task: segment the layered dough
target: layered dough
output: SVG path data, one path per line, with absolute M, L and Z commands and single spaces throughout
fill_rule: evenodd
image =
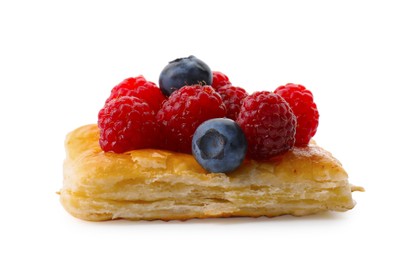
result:
M 61 202 L 65 209 L 74 216 L 85 220 L 98 221 L 116 219 L 149 220 L 159 219 L 164 220 L 217 217 L 246 216 L 256 217 L 261 216 L 270 217 L 287 214 L 300 216 L 328 210 L 344 211 L 354 208 L 354 203 L 350 192 L 363 189 L 349 184 L 347 175 L 339 162 L 328 152 L 313 143 L 304 148 L 295 148 L 273 161 L 261 161 L 247 160 L 234 172 L 228 174 L 220 173 L 209 173 L 200 166 L 191 155 L 152 149 L 137 150 L 119 154 L 102 152 L 98 142 L 99 131 L 96 125 L 85 125 L 68 134 L 65 145 L 67 155 L 64 165 L 64 180 L 60 195 Z

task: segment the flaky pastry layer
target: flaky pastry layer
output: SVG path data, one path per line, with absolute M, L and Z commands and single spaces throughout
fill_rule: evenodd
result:
M 85 125 L 68 134 L 65 143 L 67 156 L 64 165 L 64 176 L 63 187 L 60 192 L 61 203 L 68 212 L 78 218 L 94 221 L 117 219 L 146 220 L 160 219 L 164 220 L 217 217 L 246 216 L 254 217 L 263 216 L 271 217 L 287 214 L 298 216 L 306 215 L 328 210 L 345 211 L 353 208 L 355 204 L 350 192 L 363 189 L 349 184 L 347 175 L 340 163 L 328 152 L 313 143 L 304 148 L 295 148 L 273 161 L 262 161 L 246 160 L 239 169 L 229 174 L 219 173 L 209 173 L 200 166 L 191 155 L 162 150 L 146 149 L 132 151 L 120 154 L 102 152 L 98 142 L 99 132 L 97 125 Z

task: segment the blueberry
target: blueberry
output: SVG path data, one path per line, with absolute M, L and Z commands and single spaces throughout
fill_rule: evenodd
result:
M 165 96 L 170 96 L 172 92 L 186 85 L 193 85 L 198 84 L 207 85 L 211 85 L 213 77 L 212 72 L 207 64 L 202 61 L 194 56 L 190 56 L 185 58 L 180 58 L 170 62 L 162 71 L 159 78 L 159 85 L 161 90 Z
M 227 173 L 232 171 L 239 167 L 243 161 L 245 157 L 247 149 L 247 142 L 244 134 L 242 130 L 236 122 L 230 119 L 224 118 L 215 118 L 203 122 L 195 131 L 192 142 L 192 153 L 199 164 L 209 172 L 223 173 Z

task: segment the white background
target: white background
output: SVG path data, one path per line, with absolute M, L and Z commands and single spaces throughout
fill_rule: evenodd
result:
M 409 138 L 410 38 L 410 10 L 405 1 L 201 1 L 73 1 L 2 1 L 0 5 L 0 141 L 0 201 L 0 259 L 141 259 L 375 259 L 409 259 L 409 155 Z M 335 155 L 342 162 L 349 173 L 351 182 L 366 187 L 366 193 L 353 193 L 357 205 L 354 210 L 344 213 L 332 213 L 300 218 L 288 217 L 250 219 L 246 218 L 160 222 L 136 222 L 118 221 L 94 223 L 77 220 L 64 211 L 56 194 L 62 183 L 62 165 L 65 155 L 63 144 L 66 133 L 81 125 L 96 122 L 98 112 L 112 87 L 127 77 L 143 74 L 149 80 L 156 82 L 160 72 L 168 61 L 192 54 L 203 60 L 213 69 L 226 73 L 233 83 L 248 90 L 271 90 L 288 82 L 301 83 L 313 91 L 320 113 L 320 125 L 315 140 Z

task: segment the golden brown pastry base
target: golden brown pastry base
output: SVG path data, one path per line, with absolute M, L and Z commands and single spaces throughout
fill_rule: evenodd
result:
M 66 141 L 67 157 L 64 164 L 64 182 L 60 194 L 61 202 L 67 211 L 76 217 L 87 220 L 98 221 L 115 219 L 152 220 L 158 219 L 165 220 L 218 217 L 247 216 L 253 217 L 264 216 L 272 217 L 287 214 L 298 216 L 306 215 L 328 210 L 345 211 L 353 208 L 355 204 L 350 192 L 363 189 L 349 184 L 347 175 L 340 163 L 328 152 L 313 143 L 305 148 L 295 148 L 276 161 L 245 161 L 239 169 L 229 175 L 207 173 L 195 160 L 191 155 L 159 150 L 137 150 L 119 154 L 103 152 L 98 143 L 99 131 L 96 125 L 88 125 L 79 128 L 68 134 Z

